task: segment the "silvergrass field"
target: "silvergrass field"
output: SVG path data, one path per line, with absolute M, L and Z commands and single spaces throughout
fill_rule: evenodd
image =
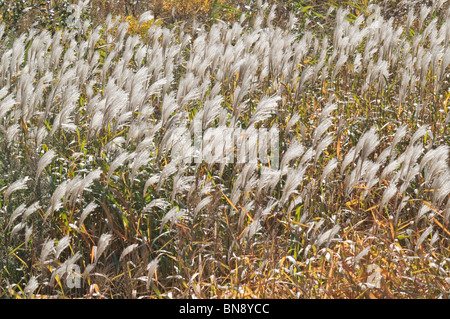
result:
M 54 30 L 30 26 L 24 33 L 11 34 L 6 23 L 0 24 L 0 294 L 1 298 L 448 298 L 450 294 L 450 152 L 450 68 L 450 10 L 446 0 L 401 2 L 395 15 L 380 2 L 360 1 L 361 6 L 330 5 L 316 12 L 301 1 L 279 16 L 280 3 L 248 1 L 237 16 L 212 16 L 207 21 L 181 20 L 169 25 L 146 10 L 132 21 L 140 32 L 130 32 L 131 21 L 110 15 L 95 25 L 88 19 L 89 1 L 79 2 L 69 24 Z M 232 130 L 246 147 L 249 154 L 239 157 L 237 146 L 226 151 L 218 133 Z M 219 155 L 187 161 L 196 149 L 196 140 L 188 137 L 199 130 L 202 143 Z M 276 131 L 276 153 L 264 153 L 263 137 Z M 221 10 L 237 13 L 224 4 Z

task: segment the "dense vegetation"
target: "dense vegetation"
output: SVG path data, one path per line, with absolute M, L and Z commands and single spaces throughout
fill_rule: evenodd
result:
M 218 1 L 174 1 L 142 1 L 134 7 L 119 0 L 114 8 L 109 0 L 73 3 L 65 1 L 15 1 L 2 3 L 0 34 L 0 223 L 0 295 L 5 298 L 400 298 L 448 298 L 450 282 L 449 247 L 450 188 L 449 121 L 450 10 L 445 0 L 415 1 L 413 5 L 393 4 L 389 1 L 335 1 L 234 2 Z M 214 149 L 218 156 L 198 157 L 198 140 L 189 137 L 200 131 L 203 149 Z M 217 132 L 230 132 L 239 146 L 227 149 Z M 267 137 L 277 154 L 264 152 L 262 138 Z M 237 154 L 244 144 L 249 156 Z

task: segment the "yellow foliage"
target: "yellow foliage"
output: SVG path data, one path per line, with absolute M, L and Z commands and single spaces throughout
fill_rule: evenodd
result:
M 183 16 L 201 14 L 205 14 L 209 13 L 213 4 L 215 0 L 191 0 L 187 1 L 183 0 L 163 0 L 161 8 L 164 12 L 168 13 L 175 9 L 177 13 Z M 124 19 L 129 22 L 129 26 L 128 31 L 131 34 L 137 34 L 143 37 L 151 26 L 155 23 L 162 24 L 162 22 L 157 19 L 156 23 L 154 19 L 143 23 L 139 26 L 138 19 L 132 15 L 130 15 Z M 223 0 L 219 0 L 218 3 L 223 3 Z
M 192 0 L 188 1 L 182 0 L 166 0 L 163 4 L 163 9 L 170 12 L 174 7 L 177 12 L 183 15 L 203 13 L 207 13 L 210 11 L 211 7 L 215 0 Z
M 156 21 L 153 19 L 150 20 L 145 22 L 140 25 L 139 26 L 138 20 L 137 18 L 131 15 L 125 18 L 125 20 L 129 22 L 128 32 L 133 35 L 136 34 L 141 35 L 139 36 L 144 37 L 148 30 L 154 23 L 159 24 L 163 23 L 160 21 Z

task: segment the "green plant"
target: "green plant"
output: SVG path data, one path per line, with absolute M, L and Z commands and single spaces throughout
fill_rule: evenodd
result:
M 20 36 L 0 38 L 5 49 L 0 58 L 0 232 L 0 293 L 3 298 L 388 298 L 448 297 L 450 189 L 448 90 L 449 45 L 448 7 L 437 2 L 402 19 L 385 19 L 384 7 L 361 0 L 332 7 L 313 2 L 316 14 L 304 7 L 307 17 L 294 10 L 286 20 L 274 5 L 250 3 L 237 20 L 237 5 L 227 21 L 205 9 L 210 18 L 206 23 L 191 20 L 165 25 L 147 15 L 122 19 L 112 16 L 93 24 L 89 7 L 77 27 L 62 26 L 51 30 L 28 30 Z

